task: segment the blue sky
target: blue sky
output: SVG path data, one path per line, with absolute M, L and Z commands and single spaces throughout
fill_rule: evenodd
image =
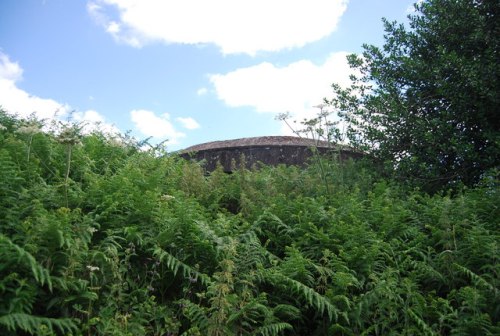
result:
M 34 112 L 41 118 L 60 118 L 91 123 L 97 121 L 106 130 L 130 131 L 138 139 L 152 137 L 152 143 L 168 139 L 167 148 L 173 150 L 204 142 L 254 136 L 287 134 L 287 130 L 275 117 L 277 113 L 288 111 L 300 120 L 314 115 L 318 110 L 312 107 L 322 102 L 322 98 L 331 96 L 330 83 L 346 84 L 349 70 L 345 60 L 346 53 L 361 53 L 363 43 L 383 45 L 382 17 L 404 23 L 414 0 L 178 0 L 1 0 L 0 5 L 0 105 L 10 112 L 25 116 Z

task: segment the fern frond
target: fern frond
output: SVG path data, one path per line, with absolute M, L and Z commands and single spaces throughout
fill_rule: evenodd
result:
M 456 263 L 453 263 L 453 266 L 462 273 L 471 279 L 476 285 L 487 288 L 488 289 L 496 295 L 498 294 L 498 289 L 496 288 L 483 278 L 467 268 Z
M 300 319 L 301 315 L 301 311 L 297 307 L 287 304 L 277 304 L 273 309 L 273 315 L 281 319 L 282 320 L 295 320 Z
M 273 263 L 273 260 L 276 265 L 279 261 L 278 257 L 277 257 L 263 247 L 262 246 L 256 235 L 254 231 L 250 231 L 238 236 L 238 249 L 237 268 L 244 271 L 252 270 L 256 268 L 260 265 L 268 265 Z
M 274 323 L 263 326 L 255 330 L 252 334 L 252 335 L 273 336 L 279 335 L 282 331 L 287 330 L 293 330 L 293 328 L 290 324 L 283 322 L 276 322 L 278 323 Z
M 321 314 L 326 312 L 330 320 L 337 321 L 339 311 L 327 298 L 318 293 L 313 289 L 296 280 L 290 278 L 280 273 L 273 271 L 269 272 L 264 272 L 262 279 L 282 288 L 286 289 L 290 289 L 295 293 L 301 296 L 309 306 L 313 307 Z
M 426 335 L 434 336 L 437 335 L 428 324 L 417 315 L 412 309 L 408 309 L 408 314 L 414 319 L 418 326 L 423 332 Z
M 11 241 L 6 235 L 0 234 L 0 254 L 2 263 L 7 263 L 11 262 L 18 263 L 25 263 L 29 268 L 36 282 L 42 285 L 47 284 L 51 292 L 52 290 L 52 284 L 51 277 L 48 270 L 37 262 L 35 258 L 28 252 L 23 248 Z M 6 265 L 0 265 L 2 268 Z
M 433 267 L 429 262 L 425 262 L 417 260 L 409 260 L 408 263 L 419 273 L 416 273 L 427 281 L 433 280 L 438 281 L 442 283 L 446 281 L 444 275 Z
M 188 300 L 183 299 L 178 301 L 178 302 L 182 307 L 183 314 L 189 319 L 193 326 L 197 327 L 199 330 L 203 331 L 207 330 L 209 324 L 209 320 L 203 307 L 201 307 L 192 302 Z
M 242 307 L 231 314 L 230 315 L 227 320 L 227 324 L 230 324 L 244 317 L 248 318 L 251 317 L 255 317 L 255 323 L 258 318 L 270 314 L 269 308 L 265 305 L 259 302 L 259 298 L 254 299 Z M 261 311 L 262 315 L 258 313 Z
M 41 317 L 23 313 L 11 313 L 0 317 L 0 325 L 6 326 L 7 330 L 13 331 L 22 330 L 30 334 L 37 334 L 40 327 L 45 326 L 52 332 L 58 331 L 64 335 L 77 330 L 77 327 L 74 320 L 67 318 L 58 319 L 54 318 Z
M 191 278 L 197 280 L 199 279 L 203 285 L 207 285 L 211 282 L 209 276 L 196 270 L 188 265 L 184 263 L 168 252 L 158 246 L 153 249 L 153 255 L 158 258 L 161 262 L 164 261 L 166 262 L 166 266 L 174 273 L 174 277 L 181 269 L 182 275 L 186 278 Z
M 223 238 L 219 237 L 215 231 L 204 221 L 198 220 L 196 220 L 195 223 L 197 227 L 201 232 L 204 236 L 204 238 L 205 238 L 211 241 L 216 244 L 217 248 L 218 247 L 224 244 L 224 242 Z
M 263 247 L 254 229 L 249 229 L 248 231 L 238 236 L 239 241 L 245 245 L 250 246 L 260 251 L 267 259 L 269 261 L 272 263 L 275 262 L 280 262 L 282 258 L 280 258 L 274 254 Z

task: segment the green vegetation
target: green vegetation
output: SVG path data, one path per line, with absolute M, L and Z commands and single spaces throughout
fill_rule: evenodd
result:
M 420 13 L 412 19 L 412 32 L 388 23 L 385 48 L 367 47 L 364 59 L 351 57 L 351 64 L 365 76 L 347 91 L 336 87 L 337 96 L 330 103 L 344 113 L 352 143 L 370 151 L 375 161 L 339 162 L 336 158 L 315 156 L 308 168 L 264 167 L 257 171 L 240 169 L 229 176 L 220 169 L 207 176 L 200 165 L 166 153 L 161 146 L 140 150 L 148 143 L 138 143 L 127 136 L 110 136 L 97 131 L 83 135 L 78 124 L 47 125 L 35 118 L 21 119 L 0 111 L 0 335 L 13 335 L 453 335 L 500 335 L 500 268 L 498 243 L 500 236 L 500 189 L 498 185 L 498 80 L 498 35 L 487 30 L 498 31 L 496 1 L 435 0 L 422 3 Z M 321 116 L 305 123 L 306 129 L 334 141 L 343 135 Z
M 500 162 L 500 119 L 498 111 L 500 86 L 499 75 L 500 31 L 499 4 L 498 0 L 427 0 L 417 6 L 418 11 L 410 17 L 410 30 L 396 23 L 385 21 L 384 47 L 365 45 L 363 56 L 351 55 L 348 60 L 355 74 L 353 85 L 345 90 L 334 84 L 335 97 L 329 102 L 337 108 L 348 122 L 348 133 L 351 141 L 369 151 L 387 165 L 397 178 L 414 184 L 432 192 L 462 184 L 472 186 Z
M 391 334 L 498 335 L 500 313 L 498 244 L 500 191 L 490 175 L 473 189 L 465 189 L 452 197 L 446 194 L 429 195 L 379 177 L 366 162 L 338 164 L 334 159 L 315 161 L 307 170 L 291 167 L 264 168 L 256 172 L 241 169 L 230 176 L 218 170 L 206 177 L 200 165 L 170 156 L 155 148 L 145 152 L 127 137 L 113 138 L 97 132 L 82 136 L 75 125 L 40 132 L 41 122 L 17 119 L 2 112 L 0 116 L 0 291 L 0 334 L 5 335 L 323 335 L 386 335 Z

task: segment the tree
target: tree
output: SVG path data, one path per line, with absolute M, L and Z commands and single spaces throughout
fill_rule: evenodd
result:
M 354 83 L 346 89 L 333 84 L 335 97 L 327 103 L 339 110 L 339 114 L 349 125 L 348 132 L 351 142 L 370 152 L 377 158 L 388 164 L 399 178 L 413 181 L 430 192 L 458 185 L 474 185 L 488 172 L 497 167 L 500 161 L 499 77 L 499 72 L 500 4 L 499 0 L 428 0 L 415 5 L 415 13 L 409 16 L 409 29 L 402 24 L 383 20 L 385 27 L 384 44 L 382 48 L 371 45 L 363 45 L 363 55 L 349 55 L 348 61 L 355 74 L 351 76 Z

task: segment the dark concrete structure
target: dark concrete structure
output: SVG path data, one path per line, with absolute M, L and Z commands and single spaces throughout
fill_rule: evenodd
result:
M 230 172 L 237 167 L 239 167 L 243 155 L 245 159 L 246 168 L 250 168 L 260 163 L 275 166 L 280 164 L 304 166 L 312 156 L 313 152 L 312 148 L 316 148 L 320 154 L 334 153 L 339 154 L 342 160 L 349 158 L 358 158 L 364 155 L 347 147 L 333 146 L 327 142 L 310 139 L 288 136 L 268 136 L 264 137 L 246 138 L 231 140 L 210 142 L 190 147 L 181 151 L 179 155 L 184 158 L 205 162 L 204 166 L 207 171 L 213 171 L 220 162 L 225 172 Z

